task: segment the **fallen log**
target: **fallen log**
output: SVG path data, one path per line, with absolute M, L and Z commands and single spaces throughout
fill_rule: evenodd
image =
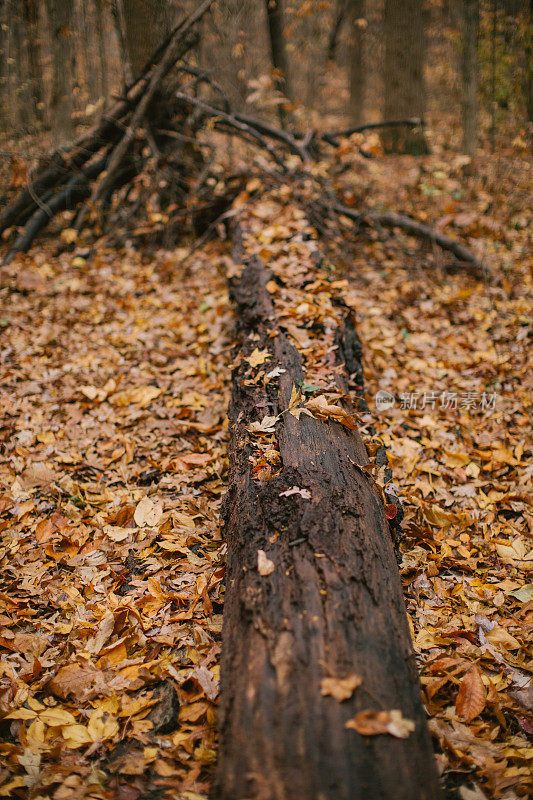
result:
M 279 325 L 271 298 L 274 274 L 254 255 L 230 288 L 237 310 L 239 344 L 230 409 L 230 480 L 224 515 L 228 551 L 222 656 L 219 759 L 212 794 L 218 800 L 279 800 L 321 798 L 328 800 L 432 800 L 440 796 L 433 754 L 424 714 L 399 577 L 383 502 L 364 466 L 369 459 L 359 433 L 336 422 L 288 412 L 295 389 L 306 379 L 300 354 Z M 410 735 L 401 739 L 389 734 L 367 736 L 348 726 L 356 714 L 367 711 L 387 713 L 394 709 L 409 721 Z M 279 447 L 279 467 L 269 479 L 257 478 L 253 465 L 262 430 L 276 442 L 262 447 Z M 254 371 L 253 352 L 268 353 L 268 381 Z M 348 686 L 343 702 L 328 692 Z M 350 724 L 365 730 L 361 717 Z

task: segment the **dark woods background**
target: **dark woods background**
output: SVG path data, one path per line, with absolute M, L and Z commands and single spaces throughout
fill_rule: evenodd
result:
M 428 135 L 410 129 L 390 129 L 381 139 L 386 148 L 422 153 L 432 141 L 445 140 L 446 145 L 473 155 L 477 145 L 497 146 L 499 136 L 519 135 L 520 127 L 533 118 L 532 7 L 530 0 L 249 0 L 220 0 L 205 20 L 195 58 L 210 71 L 236 108 L 274 117 L 286 124 L 302 127 L 369 122 L 400 117 L 424 117 Z M 135 76 L 177 20 L 196 6 L 193 0 L 0 0 L 0 136 L 25 151 L 33 145 L 41 149 L 71 142 Z

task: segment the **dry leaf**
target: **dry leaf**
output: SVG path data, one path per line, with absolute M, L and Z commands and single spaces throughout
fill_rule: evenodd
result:
M 140 527 L 148 526 L 155 527 L 160 521 L 163 514 L 163 508 L 161 504 L 156 504 L 148 497 L 144 497 L 138 504 L 134 513 L 134 522 Z
M 309 490 L 300 488 L 296 486 L 291 487 L 291 488 L 281 492 L 279 496 L 288 497 L 294 495 L 298 495 L 307 500 L 311 499 L 311 493 Z
M 274 562 L 269 559 L 266 554 L 263 550 L 259 549 L 257 553 L 257 565 L 258 571 L 261 576 L 267 576 L 271 574 L 274 570 L 275 566 Z
M 316 417 L 326 419 L 331 418 L 351 429 L 356 429 L 356 424 L 355 419 L 342 408 L 333 404 L 328 403 L 327 399 L 323 394 L 308 400 L 305 404 L 307 409 Z
M 370 736 L 382 734 L 389 734 L 397 738 L 407 738 L 411 732 L 415 730 L 415 723 L 411 720 L 404 718 L 399 710 L 383 711 L 378 711 L 366 710 L 357 714 L 345 724 L 346 728 L 352 729 L 365 736 Z
M 270 354 L 267 349 L 259 351 L 256 347 L 248 357 L 244 359 L 254 368 L 264 363 L 268 359 L 270 358 Z
M 482 680 L 481 673 L 478 666 L 474 665 L 464 676 L 460 683 L 455 705 L 457 714 L 467 722 L 471 721 L 482 712 L 485 706 L 487 697 L 486 690 Z
M 326 677 L 321 680 L 321 694 L 325 696 L 332 695 L 337 701 L 341 702 L 351 697 L 355 689 L 362 684 L 362 679 L 354 673 L 351 673 L 344 678 L 332 677 Z

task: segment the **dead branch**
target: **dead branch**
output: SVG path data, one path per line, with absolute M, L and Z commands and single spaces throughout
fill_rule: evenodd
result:
M 322 133 L 319 137 L 327 143 L 335 147 L 339 145 L 338 139 L 351 136 L 352 134 L 389 127 L 400 126 L 416 127 L 425 125 L 421 118 L 407 118 L 409 119 L 387 120 L 375 123 L 370 123 L 344 129 L 339 131 Z

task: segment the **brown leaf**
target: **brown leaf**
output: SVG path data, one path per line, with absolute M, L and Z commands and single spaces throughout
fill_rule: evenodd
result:
M 482 680 L 481 673 L 478 666 L 474 665 L 464 676 L 460 683 L 455 706 L 457 714 L 463 718 L 467 722 L 471 721 L 482 712 L 485 706 L 487 697 L 485 687 Z
M 332 677 L 326 677 L 321 680 L 321 694 L 325 696 L 332 695 L 339 703 L 351 697 L 355 689 L 362 684 L 362 678 L 352 672 L 344 678 Z
M 399 710 L 383 711 L 379 711 L 365 710 L 357 714 L 345 724 L 346 728 L 355 730 L 362 735 L 369 736 L 381 734 L 388 734 L 398 738 L 407 738 L 411 732 L 415 730 L 415 723 L 411 720 L 404 718 Z

